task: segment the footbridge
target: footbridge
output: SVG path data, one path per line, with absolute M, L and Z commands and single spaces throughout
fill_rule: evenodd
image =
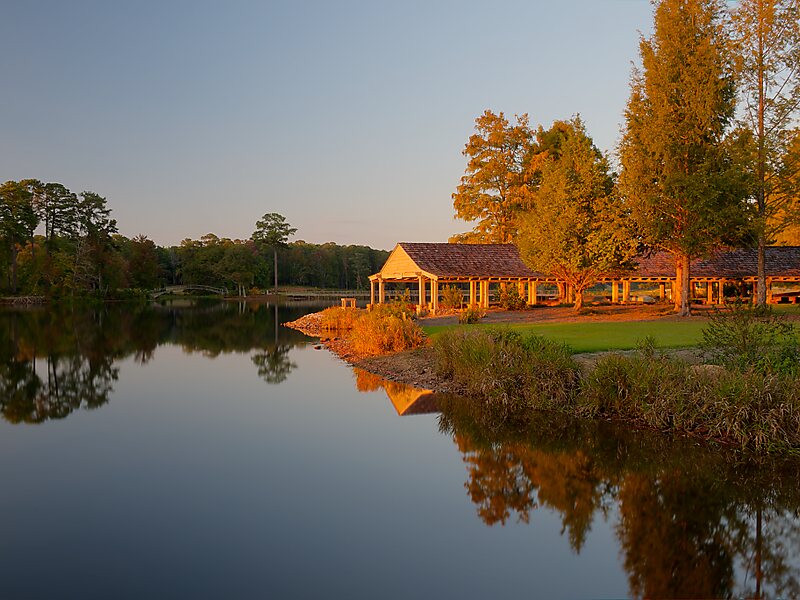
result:
M 225 296 L 227 293 L 227 289 L 223 287 L 217 287 L 193 284 L 188 284 L 184 285 L 175 285 L 167 286 L 158 290 L 154 290 L 150 292 L 150 297 L 154 299 L 166 294 L 181 295 L 187 292 L 195 291 L 199 291 L 217 295 Z

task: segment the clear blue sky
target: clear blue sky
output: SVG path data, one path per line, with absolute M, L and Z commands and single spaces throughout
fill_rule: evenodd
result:
M 578 0 L 377 2 L 158 1 L 146 2 L 4 0 L 0 13 L 0 180 L 30 178 L 61 182 L 74 191 L 92 190 L 107 197 L 123 235 L 145 234 L 163 245 L 212 232 L 222 237 L 249 238 L 256 220 L 266 212 L 282 212 L 299 231 L 296 238 L 313 242 L 362 243 L 389 249 L 398 241 L 442 241 L 471 225 L 454 219 L 451 196 L 465 168 L 462 151 L 478 116 L 487 108 L 510 115 L 527 112 L 535 125 L 581 113 L 599 148 L 612 152 L 618 139 L 632 62 L 637 60 L 639 33 L 651 30 L 651 5 L 645 0 Z

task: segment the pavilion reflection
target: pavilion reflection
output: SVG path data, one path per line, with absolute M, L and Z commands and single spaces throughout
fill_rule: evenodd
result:
M 437 395 L 432 391 L 405 384 L 388 380 L 362 369 L 353 368 L 356 379 L 356 386 L 359 392 L 370 392 L 384 390 L 399 416 L 419 414 L 439 413 Z

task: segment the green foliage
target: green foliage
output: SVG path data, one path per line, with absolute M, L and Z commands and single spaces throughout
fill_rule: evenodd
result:
M 620 147 L 621 172 L 619 188 L 643 241 L 650 245 L 674 253 L 682 268 L 681 313 L 688 314 L 688 280 L 690 259 L 701 255 L 720 242 L 737 243 L 747 236 L 749 225 L 746 169 L 736 162 L 726 135 L 734 116 L 735 94 L 729 43 L 722 25 L 722 4 L 717 0 L 660 0 L 656 2 L 653 35 L 640 42 L 642 68 L 634 72 L 626 114 L 626 125 Z
M 279 246 L 285 246 L 289 237 L 295 234 L 297 229 L 290 226 L 284 217 L 277 213 L 268 213 L 263 215 L 262 219 L 256 222 L 256 229 L 252 234 L 251 239 L 258 244 L 272 248 Z
M 456 285 L 450 285 L 444 287 L 441 292 L 442 297 L 440 304 L 441 307 L 447 309 L 460 309 L 463 303 L 463 293 Z
M 538 184 L 531 195 L 530 208 L 521 218 L 519 244 L 521 256 L 532 269 L 557 276 L 575 288 L 576 294 L 575 308 L 580 310 L 583 300 L 583 292 L 600 278 L 629 266 L 637 250 L 636 236 L 629 230 L 623 205 L 617 195 L 612 193 L 613 181 L 607 161 L 593 143 L 579 116 L 569 121 L 556 121 L 548 132 L 540 128 L 538 133 L 539 147 L 533 161 L 539 173 Z
M 526 299 L 520 295 L 517 285 L 511 284 L 501 287 L 499 301 L 501 307 L 507 310 L 523 310 L 526 306 Z
M 724 309 L 715 311 L 703 333 L 703 341 L 702 346 L 708 357 L 716 363 L 733 370 L 744 371 L 754 370 L 763 373 L 799 374 L 800 370 L 800 348 L 793 325 L 783 316 L 776 313 L 767 306 L 757 307 L 737 302 Z

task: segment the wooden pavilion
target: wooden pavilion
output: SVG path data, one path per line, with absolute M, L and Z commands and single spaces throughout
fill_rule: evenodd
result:
M 384 303 L 387 298 L 387 285 L 405 284 L 415 288 L 418 309 L 438 310 L 441 286 L 449 284 L 469 284 L 469 305 L 489 306 L 489 286 L 493 283 L 517 285 L 521 296 L 530 304 L 536 304 L 539 298 L 539 284 L 557 285 L 559 301 L 571 301 L 571 290 L 558 278 L 530 270 L 521 259 L 517 247 L 512 244 L 401 243 L 397 244 L 380 271 L 370 276 L 371 304 Z M 721 249 L 704 258 L 692 261 L 690 272 L 690 285 L 704 290 L 703 300 L 710 304 L 721 303 L 725 283 L 756 285 L 757 253 L 756 249 Z M 598 283 L 611 283 L 611 303 L 631 302 L 631 283 L 650 283 L 659 285 L 659 297 L 664 298 L 674 289 L 675 267 L 672 255 L 663 251 L 639 258 L 636 269 L 598 280 Z M 767 247 L 766 260 L 767 290 L 768 302 L 774 302 L 773 283 L 800 283 L 800 247 L 774 247 Z
M 529 304 L 536 304 L 537 284 L 541 282 L 558 283 L 557 279 L 531 270 L 523 263 L 515 244 L 473 244 L 417 243 L 400 242 L 396 245 L 381 270 L 370 277 L 370 304 L 386 302 L 386 284 L 411 284 L 417 286 L 418 310 L 430 307 L 434 312 L 438 310 L 441 285 L 465 283 L 469 285 L 469 304 L 484 307 L 489 307 L 489 285 L 493 282 L 516 285 Z

